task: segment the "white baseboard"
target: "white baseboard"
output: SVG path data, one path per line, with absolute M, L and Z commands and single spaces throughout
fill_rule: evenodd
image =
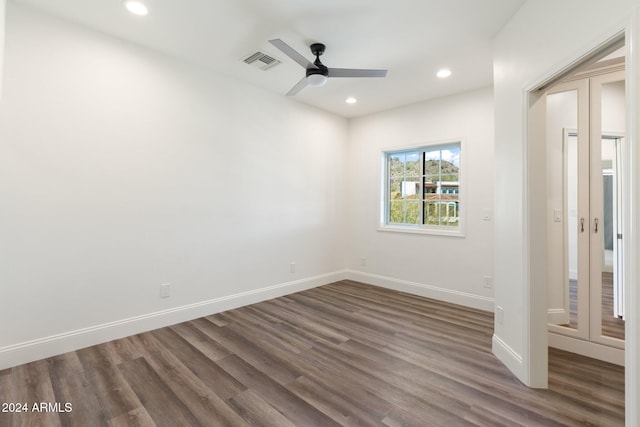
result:
M 347 270 L 347 278 L 351 280 L 413 294 L 456 304 L 472 308 L 493 312 L 495 303 L 493 298 L 485 297 L 463 292 L 438 287 L 389 277 L 352 270 Z
M 0 348 L 0 370 L 52 356 L 98 344 L 205 316 L 271 299 L 342 280 L 348 278 L 345 270 L 330 273 L 270 286 L 254 290 L 195 303 L 93 326 L 37 339 Z
M 523 358 L 500 338 L 494 334 L 492 338 L 492 353 L 524 384 L 528 384 L 528 376 L 523 363 Z

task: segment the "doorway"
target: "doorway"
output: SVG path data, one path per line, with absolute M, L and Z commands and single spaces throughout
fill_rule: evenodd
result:
M 624 270 L 622 214 L 624 208 L 621 152 L 625 143 L 625 87 L 624 56 L 621 49 L 619 55 L 610 55 L 546 90 L 547 156 L 546 160 L 547 204 L 547 315 L 550 346 L 614 363 L 624 365 Z

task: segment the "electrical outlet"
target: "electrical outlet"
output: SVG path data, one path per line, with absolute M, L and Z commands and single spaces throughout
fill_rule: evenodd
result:
M 160 284 L 160 295 L 159 293 L 160 298 L 166 298 L 170 297 L 170 283 Z
M 492 276 L 483 276 L 483 284 L 484 288 L 492 288 L 493 283 L 492 278 Z
M 291 262 L 293 263 L 290 263 L 290 273 L 295 273 L 296 271 L 296 266 L 295 262 Z
M 496 321 L 498 324 L 502 325 L 503 323 L 504 312 L 502 307 L 500 306 L 496 306 L 496 311 L 495 315 Z
M 361 257 L 360 260 L 360 265 L 363 266 L 367 266 L 367 258 L 365 257 Z

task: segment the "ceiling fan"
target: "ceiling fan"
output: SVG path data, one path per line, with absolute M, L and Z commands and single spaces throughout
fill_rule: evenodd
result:
M 328 78 L 337 77 L 385 77 L 388 70 L 353 69 L 333 68 L 329 68 L 322 64 L 319 57 L 325 52 L 325 45 L 321 43 L 315 43 L 310 45 L 311 52 L 316 56 L 315 62 L 311 62 L 283 41 L 279 39 L 268 40 L 274 46 L 286 55 L 306 69 L 306 74 L 285 96 L 293 96 L 308 85 L 314 87 L 324 86 Z

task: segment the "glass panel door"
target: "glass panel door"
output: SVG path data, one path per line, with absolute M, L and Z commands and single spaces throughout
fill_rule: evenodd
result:
M 602 174 L 602 231 L 601 296 L 602 309 L 601 313 L 602 335 L 608 337 L 624 340 L 625 336 L 624 307 L 624 288 L 622 284 L 622 247 L 621 243 L 622 235 L 620 216 L 621 212 L 621 188 L 619 152 L 624 139 L 620 136 L 610 135 L 603 135 L 601 142 Z
M 590 226 L 591 238 L 591 315 L 590 340 L 623 349 L 625 336 L 624 305 L 622 250 L 621 241 L 624 235 L 621 225 L 622 200 L 621 196 L 622 188 L 620 152 L 624 140 L 625 118 L 625 91 L 624 72 L 617 72 L 591 78 L 591 136 L 592 140 L 591 155 L 591 179 L 590 183 L 591 203 L 591 222 Z
M 589 109 L 583 107 L 589 103 L 589 86 L 587 80 L 578 80 L 557 85 L 547 93 L 547 287 L 547 315 L 550 331 L 575 338 L 587 340 L 589 336 L 589 240 L 588 225 L 589 195 Z

